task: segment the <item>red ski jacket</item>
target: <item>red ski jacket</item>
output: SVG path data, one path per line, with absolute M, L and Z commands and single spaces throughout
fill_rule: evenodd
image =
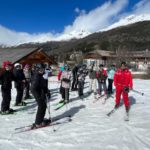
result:
M 58 75 L 57 76 L 57 77 L 60 82 L 61 74 L 62 76 L 62 71 L 59 71 Z
M 114 86 L 118 86 L 125 87 L 126 86 L 132 89 L 133 85 L 132 81 L 132 77 L 131 73 L 128 69 L 122 70 L 123 69 L 119 69 L 115 72 L 114 79 Z

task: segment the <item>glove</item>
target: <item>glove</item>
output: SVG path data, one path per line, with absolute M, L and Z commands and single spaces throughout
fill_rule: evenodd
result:
M 51 97 L 51 95 L 50 91 L 46 94 L 48 99 L 52 98 Z
M 129 87 L 124 87 L 124 91 L 127 93 L 129 93 Z

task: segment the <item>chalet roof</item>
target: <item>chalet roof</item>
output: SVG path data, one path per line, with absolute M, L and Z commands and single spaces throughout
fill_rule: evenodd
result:
M 13 63 L 17 62 L 17 61 L 26 56 L 40 49 L 36 48 L 0 48 L 0 66 L 2 65 L 3 61 L 7 61 L 8 60 L 12 62 Z

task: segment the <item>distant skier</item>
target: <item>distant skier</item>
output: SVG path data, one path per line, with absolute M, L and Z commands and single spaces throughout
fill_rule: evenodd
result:
M 57 76 L 59 82 L 60 80 L 61 82 L 60 83 L 60 87 L 59 92 L 61 95 L 62 91 L 62 85 L 61 77 L 62 73 L 64 70 L 64 66 L 62 66 L 62 68 L 61 66 Z
M 104 65 L 102 64 L 99 65 L 99 69 L 96 73 L 96 75 L 98 82 L 98 88 L 99 86 L 98 92 L 101 97 L 102 91 L 103 89 L 104 93 L 105 97 L 107 97 L 107 89 L 106 82 L 107 76 L 107 72 L 104 68 Z
M 15 79 L 15 78 L 12 71 L 12 66 L 13 66 L 11 62 L 7 61 L 5 61 L 4 63 L 3 61 L 3 66 L 4 70 L 0 76 L 0 80 L 2 95 L 1 111 L 1 114 L 8 114 L 13 113 L 13 109 L 10 108 L 11 95 L 12 81 L 16 80 Z
M 72 71 L 73 79 L 71 90 L 74 91 L 78 90 L 77 89 L 78 81 L 77 74 L 79 67 L 77 64 L 73 67 Z
M 62 87 L 61 91 L 62 97 L 63 100 L 59 102 L 63 102 L 68 103 L 69 101 L 69 91 L 71 83 L 71 72 L 69 66 L 66 64 L 64 67 L 65 70 L 63 71 L 61 77 Z
M 43 75 L 45 70 L 45 65 L 40 63 L 36 65 L 36 71 L 32 78 L 31 87 L 31 91 L 36 100 L 38 107 L 37 113 L 36 116 L 35 123 L 34 123 L 32 128 L 36 128 L 46 125 L 48 123 L 50 123 L 50 120 L 44 120 L 45 112 L 46 114 L 47 101 L 46 97 L 50 98 L 50 92 L 49 94 L 47 84 L 44 78 L 43 79 Z
M 21 100 L 23 100 L 23 93 L 25 85 L 26 80 L 25 82 L 25 77 L 22 67 L 23 66 L 19 63 L 17 63 L 14 65 L 15 67 L 13 72 L 16 79 L 15 82 L 15 87 L 17 91 L 16 100 L 15 106 L 23 106 L 27 104 Z
M 31 76 L 31 72 L 29 64 L 26 64 L 23 70 L 25 77 L 26 80 L 25 85 L 25 95 L 24 99 L 31 99 L 32 98 L 30 94 L 30 90 Z
M 108 76 L 108 94 L 112 94 L 113 92 L 113 84 L 115 71 L 115 65 L 111 65 L 110 70 L 109 68 L 107 72 Z
M 83 98 L 84 94 L 83 93 L 84 87 L 85 77 L 87 76 L 88 72 L 86 68 L 86 65 L 84 64 L 83 63 L 82 67 L 80 67 L 77 73 L 78 81 L 78 94 L 80 98 Z
M 130 107 L 129 99 L 128 96 L 129 90 L 131 90 L 133 88 L 132 77 L 131 73 L 128 69 L 126 63 L 127 62 L 123 62 L 122 61 L 121 66 L 116 72 L 114 76 L 114 84 L 116 88 L 116 101 L 115 99 L 116 103 L 115 108 L 118 108 L 120 104 L 120 100 L 121 94 L 122 94 L 125 107 L 127 115 L 128 115 Z
M 92 62 L 94 63 L 90 66 L 89 73 L 90 82 L 89 89 L 88 94 L 89 92 L 89 94 L 93 92 L 91 91 L 94 91 L 94 95 L 96 98 L 97 91 L 97 87 L 96 82 L 97 84 L 96 75 L 96 69 L 97 71 L 95 64 L 95 62 Z

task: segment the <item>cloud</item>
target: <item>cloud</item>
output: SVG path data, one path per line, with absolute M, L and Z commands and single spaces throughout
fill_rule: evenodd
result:
M 135 5 L 133 8 L 133 13 L 136 14 L 150 13 L 150 1 L 148 0 L 142 0 L 136 4 Z
M 0 25 L 0 43 L 1 45 L 5 45 L 9 46 L 16 45 L 24 43 L 33 42 L 43 42 L 52 40 L 56 39 L 54 38 L 58 36 L 56 35 L 58 34 L 54 35 L 50 33 L 29 34 L 25 32 L 17 32 L 13 30 L 8 29 Z
M 111 24 L 111 18 L 115 16 L 127 5 L 128 1 L 129 0 L 117 0 L 113 3 L 109 1 L 107 2 L 106 2 L 101 6 L 100 6 L 95 9 L 90 11 L 90 12 L 79 15 L 75 20 L 72 25 L 66 26 L 64 32 L 65 33 L 67 33 L 73 31 L 77 31 L 86 30 L 92 32 L 94 32 L 103 28 Z M 78 9 L 76 9 L 76 12 L 80 12 L 80 10 Z
M 133 14 L 137 15 L 145 13 L 150 13 L 150 1 L 148 0 L 142 0 L 133 6 L 132 10 L 133 11 L 124 13 L 124 10 L 128 4 L 129 0 L 118 0 L 114 1 L 106 1 L 105 3 L 98 7 L 88 12 L 77 7 L 76 7 L 74 11 L 78 14 L 73 23 L 64 27 L 64 31 L 61 33 L 39 33 L 31 34 L 24 32 L 17 32 L 13 30 L 11 30 L 0 25 L 0 44 L 13 45 L 25 43 L 30 42 L 43 42 L 55 40 L 56 41 L 65 39 L 69 39 L 74 36 L 77 37 L 78 33 L 79 33 L 84 30 L 85 34 L 85 35 L 91 33 L 98 31 L 107 27 L 114 23 L 114 20 L 119 20 L 120 17 L 127 16 Z
M 74 11 L 79 14 L 82 15 L 83 15 L 87 12 L 84 10 L 80 10 L 79 8 L 75 8 L 75 10 Z

